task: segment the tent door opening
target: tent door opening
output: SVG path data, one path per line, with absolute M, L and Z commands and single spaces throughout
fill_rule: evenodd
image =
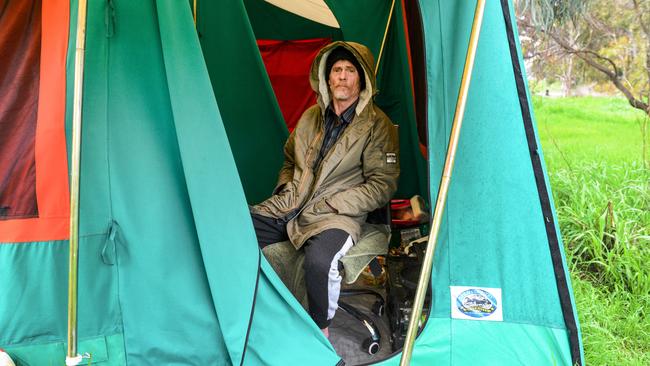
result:
M 401 173 L 398 190 L 394 198 L 407 200 L 416 195 L 429 202 L 426 127 L 426 88 L 422 28 L 418 4 L 408 1 L 325 1 L 340 27 L 324 25 L 261 0 L 244 0 L 245 16 L 250 25 L 249 29 L 237 29 L 242 24 L 230 14 L 216 14 L 216 7 L 200 1 L 197 13 L 197 28 L 216 97 L 249 205 L 259 203 L 270 196 L 277 182 L 277 175 L 283 161 L 283 145 L 301 114 L 317 100 L 309 82 L 309 71 L 313 60 L 320 48 L 332 41 L 344 40 L 362 43 L 370 48 L 376 59 L 382 53 L 376 75 L 379 92 L 374 100 L 399 128 Z M 379 260 L 383 267 L 383 280 L 360 278 L 353 287 L 368 281 L 382 281 L 377 288 L 393 314 L 379 317 L 385 342 L 380 355 L 369 356 L 362 342 L 343 340 L 335 346 L 348 349 L 346 362 L 361 363 L 379 360 L 400 348 L 407 325 L 404 319 L 409 308 L 411 289 L 399 290 L 404 282 L 408 286 L 417 284 L 419 244 L 407 244 L 427 235 L 427 226 L 418 224 L 394 227 L 390 245 L 392 254 L 386 253 Z M 369 311 L 375 306 L 373 294 L 350 301 Z M 216 18 L 230 28 L 227 37 L 205 24 L 217 22 Z M 348 326 L 358 331 L 359 325 L 353 324 Z M 336 317 L 346 317 L 340 310 Z M 385 275 L 391 272 L 390 279 Z

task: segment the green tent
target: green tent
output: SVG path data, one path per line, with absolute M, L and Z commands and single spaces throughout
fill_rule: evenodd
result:
M 109 0 L 89 2 L 87 22 L 81 173 L 78 336 L 80 353 L 91 353 L 93 365 L 335 365 L 343 360 L 279 279 L 258 249 L 247 206 L 264 198 L 273 189 L 287 130 L 255 40 L 343 39 L 367 44 L 376 55 L 382 53 L 378 75 L 380 92 L 376 101 L 400 127 L 402 173 L 398 195 L 436 197 L 447 145 L 476 3 L 472 1 L 399 1 L 383 0 L 325 0 L 341 28 L 316 23 L 260 0 L 198 1 L 196 29 L 188 1 L 141 1 Z M 412 365 L 552 365 L 583 364 L 580 332 L 552 199 L 534 123 L 512 7 L 508 0 L 487 2 L 454 172 L 433 265 L 431 311 L 413 349 Z M 68 252 L 67 229 L 67 169 L 65 162 L 69 152 L 77 1 L 17 1 L 8 1 L 5 10 L 19 3 L 33 4 L 23 12 L 43 25 L 40 46 L 40 79 L 16 77 L 40 93 L 34 131 L 26 130 L 25 179 L 30 189 L 0 192 L 0 346 L 20 365 L 60 365 L 65 360 Z M 503 315 L 496 321 L 467 320 L 453 316 L 456 290 L 466 288 L 495 288 Z M 6 129 L 19 113 L 0 104 L 0 128 Z M 20 194 L 27 210 L 14 212 L 9 202 Z M 28 60 L 21 48 L 11 48 L 13 62 Z M 0 171 L 0 184 L 19 174 L 9 169 Z M 377 362 L 393 366 L 399 362 L 400 352 Z M 0 143 L 0 156 L 12 153 L 9 143 Z M 0 14 L 0 41 L 8 20 Z M 15 90 L 0 82 L 0 96 Z M 0 142 L 11 139 L 0 131 Z M 386 42 L 381 45 L 390 18 Z M 22 27 L 14 33 L 28 36 Z

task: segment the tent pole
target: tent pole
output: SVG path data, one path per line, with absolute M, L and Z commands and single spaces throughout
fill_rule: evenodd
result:
M 196 29 L 197 19 L 197 0 L 193 0 L 193 18 L 195 26 Z
M 78 271 L 78 245 L 79 213 L 80 160 L 81 142 L 81 124 L 85 47 L 87 0 L 79 0 L 78 7 L 75 62 L 72 139 L 70 190 L 70 210 L 69 261 L 68 308 L 68 321 L 66 366 L 77 365 L 81 362 L 82 356 L 77 353 L 77 325 Z
M 391 6 L 386 26 L 384 35 L 383 37 L 381 46 L 376 65 L 375 66 L 375 75 L 376 77 L 379 67 L 386 41 L 390 23 L 392 18 L 393 13 L 395 4 L 395 0 L 393 0 Z
M 426 252 L 419 278 L 412 313 L 410 319 L 402 355 L 399 366 L 409 365 L 415 340 L 419 326 L 424 301 L 429 284 L 435 248 L 443 215 L 460 133 L 465 110 L 468 92 L 472 74 L 485 5 L 485 0 L 478 0 L 476 7 L 459 93 L 452 126 L 447 154 L 431 226 L 431 231 L 428 239 Z

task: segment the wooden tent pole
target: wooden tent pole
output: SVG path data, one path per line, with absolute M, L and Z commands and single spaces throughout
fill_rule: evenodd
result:
M 80 175 L 81 127 L 85 47 L 87 0 L 79 0 L 78 7 L 75 62 L 74 89 L 73 100 L 72 137 L 70 192 L 70 221 L 69 250 L 69 273 L 68 296 L 68 315 L 67 350 L 66 365 L 78 365 L 82 358 L 77 352 L 77 330 L 78 264 L 79 197 Z
M 380 50 L 375 67 L 375 76 L 377 76 L 377 74 L 385 45 L 389 28 L 391 22 L 395 4 L 395 0 L 393 0 L 391 6 L 387 22 L 385 29 L 385 31 L 380 49 Z
M 485 6 L 485 0 L 478 0 L 476 6 L 472 28 L 456 107 L 452 126 L 447 154 L 431 226 L 431 231 L 428 239 L 425 257 L 423 261 L 408 329 L 400 362 L 400 366 L 409 365 L 415 340 L 419 326 L 422 310 L 430 279 L 434 254 L 445 205 L 459 139 L 460 132 L 466 106 L 467 97 L 472 74 Z

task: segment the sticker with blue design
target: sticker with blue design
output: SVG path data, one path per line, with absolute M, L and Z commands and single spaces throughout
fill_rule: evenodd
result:
M 500 288 L 471 287 L 466 286 L 450 286 L 451 300 L 451 317 L 457 319 L 493 321 L 503 321 L 502 297 Z

